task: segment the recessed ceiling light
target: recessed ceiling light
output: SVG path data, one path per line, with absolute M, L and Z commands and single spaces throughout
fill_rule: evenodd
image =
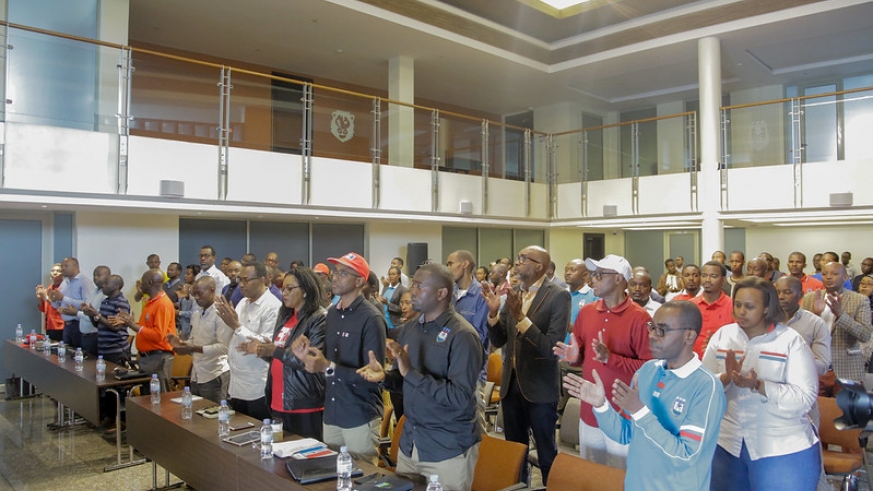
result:
M 41 205 L 41 208 L 46 208 L 49 206 L 47 205 L 43 204 L 45 205 Z
M 541 0 L 542 2 L 547 4 L 559 10 L 565 9 L 571 7 L 588 2 L 590 0 Z

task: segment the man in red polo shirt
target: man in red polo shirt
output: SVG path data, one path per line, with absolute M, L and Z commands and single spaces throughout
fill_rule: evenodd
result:
M 134 321 L 131 315 L 125 312 L 119 312 L 116 318 L 137 333 L 135 345 L 139 355 L 139 365 L 141 370 L 148 374 L 156 373 L 161 381 L 163 390 L 168 390 L 174 356 L 172 347 L 167 340 L 167 335 L 176 334 L 175 315 L 175 308 L 163 289 L 164 273 L 158 269 L 152 269 L 143 274 L 141 281 L 141 287 L 144 294 L 148 295 L 148 299 L 144 306 L 138 323 Z
M 817 279 L 805 274 L 804 270 L 807 265 L 806 262 L 806 257 L 803 253 L 797 252 L 792 252 L 788 258 L 788 269 L 790 275 L 800 280 L 803 294 L 818 290 L 824 290 L 824 286 L 822 282 Z
M 592 381 L 592 370 L 596 369 L 602 380 L 606 381 L 607 390 L 606 399 L 612 401 L 613 380 L 618 379 L 629 385 L 634 373 L 648 360 L 652 358 L 647 327 L 651 320 L 649 314 L 626 294 L 627 284 L 632 277 L 632 268 L 624 257 L 610 254 L 600 261 L 586 259 L 585 264 L 591 274 L 591 285 L 599 299 L 582 307 L 575 321 L 570 346 L 559 341 L 554 349 L 554 353 L 574 366 L 581 365 L 583 377 L 587 380 Z M 583 402 L 580 408 L 580 456 L 588 460 L 618 468 L 625 468 L 628 447 L 609 438 L 599 428 L 591 405 Z
M 700 310 L 703 318 L 702 328 L 694 346 L 694 351 L 701 359 L 711 335 L 724 325 L 734 322 L 732 315 L 732 299 L 725 294 L 722 288 L 726 278 L 726 267 L 718 261 L 708 261 L 702 268 L 701 276 L 703 292 L 700 296 L 692 298 L 690 301 L 696 304 Z

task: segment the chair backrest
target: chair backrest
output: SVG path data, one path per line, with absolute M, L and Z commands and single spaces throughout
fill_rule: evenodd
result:
M 492 382 L 499 385 L 501 382 L 503 367 L 503 362 L 501 354 L 498 351 L 489 355 L 486 369 L 487 375 L 487 381 Z
M 520 472 L 526 460 L 527 446 L 520 443 L 508 441 L 488 436 L 483 434 L 480 446 L 478 459 L 475 467 L 472 491 L 496 491 L 511 486 L 519 481 Z
M 624 485 L 625 471 L 599 464 L 565 453 L 558 453 L 551 468 L 546 490 L 551 491 L 624 491 Z
M 391 424 L 391 419 L 393 412 L 393 406 L 385 405 L 384 410 L 382 422 L 380 432 L 380 438 L 387 438 L 390 432 Z
M 389 457 L 391 461 L 396 463 L 397 461 L 399 450 L 399 443 L 402 433 L 403 426 L 405 422 L 405 416 L 401 416 L 401 417 L 397 422 L 396 426 L 395 426 L 393 435 L 391 439 L 391 444 L 389 448 Z
M 188 377 L 190 375 L 193 362 L 193 355 L 183 355 L 175 354 L 173 360 L 171 377 L 180 378 Z
M 559 442 L 575 447 L 579 443 L 580 399 L 570 397 L 564 408 L 564 412 L 561 419 L 561 426 L 559 430 Z
M 842 415 L 842 410 L 839 409 L 835 398 L 819 396 L 818 399 L 818 404 L 821 415 L 819 432 L 823 448 L 827 449 L 829 445 L 837 445 L 841 447 L 843 453 L 862 454 L 859 438 L 862 429 L 842 430 L 837 430 L 834 424 L 834 420 Z

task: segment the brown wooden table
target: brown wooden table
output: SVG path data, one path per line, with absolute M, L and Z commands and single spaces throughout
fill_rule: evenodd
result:
M 19 345 L 12 340 L 6 340 L 3 344 L 3 357 L 6 368 L 14 374 L 29 382 L 45 393 L 72 410 L 89 422 L 96 426 L 100 425 L 100 395 L 102 390 L 148 383 L 150 377 L 145 377 L 120 381 L 113 378 L 113 370 L 119 366 L 106 361 L 106 380 L 96 381 L 96 358 L 85 358 L 82 372 L 76 372 L 72 352 L 68 351 L 65 362 L 59 362 L 56 354 L 46 357 L 41 350 L 32 350 L 25 346 Z
M 152 405 L 148 396 L 128 398 L 127 407 L 128 442 L 141 453 L 177 476 L 192 488 L 216 491 L 282 490 L 313 491 L 334 491 L 337 483 L 333 480 L 304 486 L 293 480 L 285 466 L 286 459 L 275 457 L 268 460 L 261 460 L 259 450 L 250 445 L 240 447 L 222 441 L 218 434 L 218 419 L 208 419 L 196 414 L 196 410 L 216 405 L 213 401 L 201 400 L 193 403 L 194 417 L 190 420 L 182 420 L 181 415 L 181 405 L 170 401 L 174 397 L 180 397 L 182 392 L 162 394 L 161 405 Z M 231 427 L 251 422 L 256 425 L 249 431 L 258 430 L 262 422 L 238 413 L 231 417 Z M 377 472 L 388 474 L 387 470 L 362 462 L 356 462 L 366 475 Z M 277 442 L 299 439 L 300 437 L 285 433 Z M 157 487 L 156 468 L 153 478 L 153 489 Z

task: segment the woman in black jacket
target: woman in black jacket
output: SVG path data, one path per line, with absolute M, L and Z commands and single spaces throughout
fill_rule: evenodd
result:
M 250 343 L 249 349 L 270 363 L 265 392 L 273 417 L 283 419 L 284 430 L 301 436 L 322 439 L 322 427 L 325 385 L 324 375 L 305 372 L 304 364 L 292 353 L 291 344 L 301 335 L 307 336 L 312 346 L 324 351 L 325 327 L 325 310 L 320 304 L 322 292 L 318 278 L 309 268 L 299 267 L 290 270 L 285 276 L 282 289 L 283 305 L 279 312 L 272 343 Z

